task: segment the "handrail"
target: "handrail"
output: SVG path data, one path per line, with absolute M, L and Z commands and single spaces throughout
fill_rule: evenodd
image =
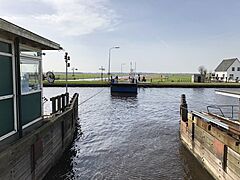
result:
M 55 114 L 57 112 L 63 112 L 66 108 L 67 107 L 69 106 L 69 93 L 64 93 L 66 94 L 61 94 L 61 95 L 50 98 L 50 100 L 52 103 L 52 113 L 50 114 Z
M 227 124 L 223 123 L 220 121 L 214 118 L 210 118 L 207 116 L 199 112 L 193 111 L 192 110 L 192 114 L 197 116 L 208 122 L 210 122 L 219 126 L 227 130 L 229 130 L 229 126 Z
M 220 112 L 222 117 L 229 117 L 227 116 L 226 115 L 226 114 L 230 114 L 232 115 L 228 118 L 232 118 L 233 120 L 234 116 L 234 107 L 238 107 L 237 108 L 240 106 L 236 105 L 210 105 L 206 107 L 208 108 L 207 109 L 208 113 L 212 113 L 210 111 L 210 109 L 218 109 Z M 228 108 L 229 107 L 231 108 L 231 112 L 226 112 L 224 113 L 222 109 L 224 108 Z M 235 112 L 236 114 L 238 113 L 236 112 Z

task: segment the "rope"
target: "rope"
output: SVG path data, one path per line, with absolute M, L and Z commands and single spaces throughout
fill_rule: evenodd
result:
M 102 90 L 93 95 L 85 100 L 79 104 L 77 105 L 79 106 L 91 99 L 101 93 L 104 89 L 102 89 Z

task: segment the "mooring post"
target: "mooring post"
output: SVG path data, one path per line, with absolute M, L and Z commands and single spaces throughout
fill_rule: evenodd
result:
M 181 120 L 185 122 L 188 120 L 188 109 L 187 105 L 186 98 L 185 94 L 183 94 L 181 95 L 181 99 L 180 112 Z

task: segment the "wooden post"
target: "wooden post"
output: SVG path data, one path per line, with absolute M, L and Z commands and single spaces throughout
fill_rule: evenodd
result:
M 52 101 L 52 113 L 53 115 L 56 111 L 56 97 L 52 97 L 51 99 L 50 97 L 50 101 Z
M 68 106 L 69 102 L 69 93 L 66 93 L 66 106 Z
M 182 121 L 187 122 L 188 120 L 188 109 L 186 101 L 186 97 L 184 93 L 183 95 L 182 93 L 181 98 L 180 113 L 181 119 Z
M 66 102 L 65 104 L 66 100 L 65 102 L 66 96 L 67 95 L 63 94 L 61 95 L 62 103 L 62 110 L 63 112 L 66 106 Z
M 58 106 L 57 111 L 59 111 L 61 110 L 61 96 L 57 96 L 57 108 Z

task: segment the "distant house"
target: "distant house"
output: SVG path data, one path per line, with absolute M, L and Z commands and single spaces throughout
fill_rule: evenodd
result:
M 193 74 L 192 77 L 192 82 L 195 82 L 202 83 L 206 80 L 205 79 L 204 75 L 198 74 Z
M 231 59 L 225 59 L 219 64 L 215 70 L 215 79 L 221 81 L 238 81 L 240 78 L 240 60 L 239 62 L 238 58 L 233 58 Z

